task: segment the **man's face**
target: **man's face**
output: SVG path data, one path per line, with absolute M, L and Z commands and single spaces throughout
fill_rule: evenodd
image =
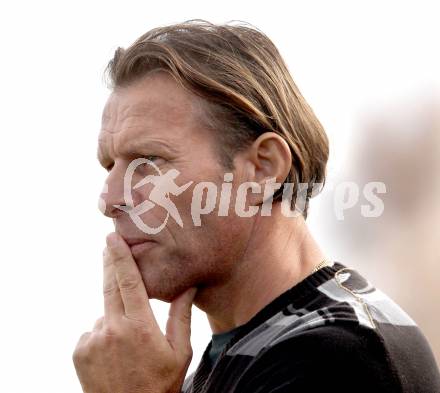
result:
M 100 196 L 106 203 L 105 214 L 113 219 L 116 231 L 124 237 L 129 245 L 146 240 L 151 241 L 130 247 L 140 270 L 150 298 L 170 301 L 183 291 L 192 286 L 203 286 L 220 284 L 228 279 L 237 263 L 243 255 L 250 235 L 252 221 L 230 214 L 226 217 L 218 217 L 217 208 L 210 214 L 201 217 L 201 227 L 194 226 L 191 214 L 191 204 L 194 186 L 199 182 L 208 181 L 216 184 L 219 192 L 225 171 L 221 164 L 215 145 L 216 141 L 213 131 L 205 128 L 200 120 L 200 104 L 168 75 L 163 73 L 154 73 L 127 87 L 117 89 L 111 94 L 104 108 L 98 153 L 101 164 L 108 170 L 107 191 Z M 129 165 L 134 159 L 143 157 L 149 159 L 164 173 L 174 168 L 181 173 L 174 181 L 179 187 L 193 180 L 193 184 L 178 196 L 168 196 L 177 208 L 183 223 L 183 228 L 170 216 L 164 229 L 156 234 L 147 234 L 137 227 L 127 212 L 115 207 L 115 205 L 125 205 L 124 194 L 124 176 Z M 165 221 L 167 211 L 156 203 L 153 208 L 141 214 L 140 219 L 150 227 L 157 227 Z M 149 195 L 155 186 L 151 183 L 130 191 L 135 206 L 146 200 L 152 200 Z M 132 180 L 131 187 L 147 176 L 159 174 L 150 166 L 146 164 L 137 167 Z

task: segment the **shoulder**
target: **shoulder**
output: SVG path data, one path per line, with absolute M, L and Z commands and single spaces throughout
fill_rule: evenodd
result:
M 360 326 L 336 324 L 323 326 L 304 331 L 268 347 L 256 356 L 248 368 L 242 379 L 243 392 L 275 392 L 292 391 L 293 387 L 299 391 L 314 391 L 320 389 L 336 389 L 341 392 L 362 392 L 372 391 L 401 392 L 400 384 L 390 363 L 383 344 L 379 336 L 371 329 Z M 291 390 L 281 390 L 284 386 Z M 256 390 L 261 389 L 263 385 L 265 390 Z

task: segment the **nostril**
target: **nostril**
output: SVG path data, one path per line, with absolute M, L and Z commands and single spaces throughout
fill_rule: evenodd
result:
M 133 207 L 125 205 L 118 205 L 116 204 L 112 206 L 116 209 L 118 209 L 124 212 L 128 212 L 133 209 Z

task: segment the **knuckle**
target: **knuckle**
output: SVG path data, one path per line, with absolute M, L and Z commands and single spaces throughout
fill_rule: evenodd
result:
M 140 280 L 138 276 L 134 274 L 126 274 L 120 278 L 119 282 L 119 286 L 121 289 L 129 291 L 137 288 L 140 282 Z
M 100 329 L 103 325 L 105 321 L 105 317 L 103 316 L 96 320 L 96 321 L 94 325 L 94 330 Z
M 119 291 L 119 287 L 118 286 L 111 283 L 106 283 L 108 284 L 103 285 L 103 292 L 104 296 L 111 295 L 116 293 Z
M 90 333 L 86 333 L 81 336 L 81 337 L 79 341 L 72 354 L 72 359 L 75 365 L 81 363 L 88 360 L 90 356 L 90 348 L 89 344 L 85 342 L 85 337 L 89 337 Z
M 191 360 L 193 356 L 193 350 L 191 346 L 192 345 L 189 345 L 182 348 L 182 355 L 188 359 Z
M 143 331 L 138 334 L 138 340 L 139 340 L 141 344 L 146 344 L 151 343 L 152 337 L 151 333 L 147 331 Z
M 72 359 L 75 365 L 81 362 L 82 362 L 82 360 L 86 358 L 86 354 L 84 350 L 85 349 L 76 348 L 73 353 L 72 355 Z
M 123 332 L 115 332 L 114 330 L 106 328 L 107 329 L 103 329 L 100 334 L 99 341 L 100 348 L 113 348 L 124 347 L 126 344 L 127 339 L 126 338 L 122 333 Z
M 102 328 L 102 335 L 105 340 L 112 340 L 119 339 L 121 335 L 121 334 L 117 328 L 111 325 L 107 325 Z
M 90 332 L 84 332 L 80 337 L 77 343 L 76 349 L 77 348 L 79 348 L 85 345 L 86 342 L 89 338 L 91 334 Z
M 124 255 L 122 255 L 114 250 L 111 253 L 111 259 L 113 264 L 116 265 L 123 263 L 125 260 L 125 259 Z

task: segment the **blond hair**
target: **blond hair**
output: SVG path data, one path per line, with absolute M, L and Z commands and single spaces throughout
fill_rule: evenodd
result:
M 152 71 L 162 70 L 168 72 L 183 86 L 204 101 L 205 124 L 215 132 L 219 142 L 218 146 L 223 164 L 229 169 L 233 168 L 232 161 L 235 154 L 250 144 L 262 133 L 272 131 L 283 137 L 289 145 L 292 155 L 291 169 L 285 182 L 293 183 L 293 197 L 297 197 L 298 183 L 307 183 L 306 200 L 303 216 L 307 218 L 308 204 L 314 182 L 325 184 L 326 168 L 329 152 L 328 138 L 321 124 L 297 88 L 278 50 L 269 38 L 259 30 L 246 24 L 234 24 L 216 25 L 199 19 L 153 29 L 144 34 L 126 49 L 118 48 L 107 66 L 107 74 L 112 88 L 127 86 Z M 283 187 L 275 195 L 275 200 L 281 198 Z

